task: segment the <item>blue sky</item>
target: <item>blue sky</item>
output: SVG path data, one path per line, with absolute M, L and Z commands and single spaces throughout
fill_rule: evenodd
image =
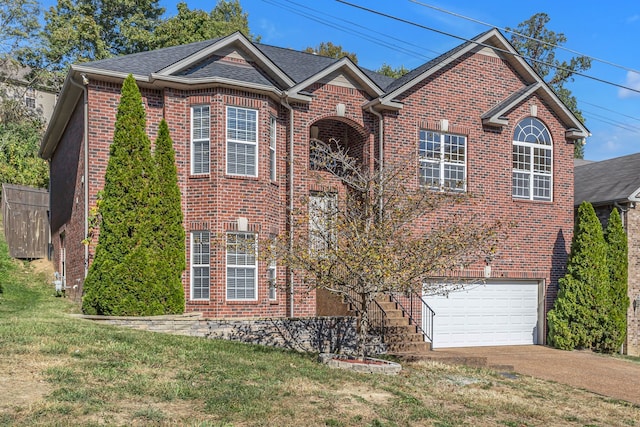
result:
M 261 43 L 297 49 L 318 45 L 321 41 L 330 41 L 358 55 L 359 65 L 377 70 L 384 62 L 394 67 L 402 65 L 411 69 L 460 44 L 461 40 L 379 16 L 333 0 L 240 0 L 243 9 L 248 12 L 251 33 L 261 36 Z M 438 0 L 419 0 L 420 2 L 499 27 L 514 27 L 537 12 L 546 12 L 551 18 L 548 29 L 566 34 L 567 39 L 566 48 L 624 67 L 622 68 L 595 61 L 586 73 L 598 79 L 640 89 L 640 75 L 629 71 L 640 69 L 640 2 L 625 0 L 596 1 L 592 0 L 549 0 L 529 1 L 495 0 L 484 2 L 473 0 L 446 1 Z M 640 152 L 640 93 L 626 92 L 617 87 L 579 76 L 567 86 L 577 98 L 588 128 L 592 134 L 585 148 L 585 159 L 600 160 Z M 441 12 L 409 0 L 348 0 L 350 2 L 464 38 L 471 38 L 487 30 L 488 26 Z M 210 11 L 215 5 L 215 0 L 186 0 L 190 8 Z M 177 0 L 160 0 L 160 4 L 166 8 L 168 16 L 175 15 Z M 557 54 L 561 59 L 576 55 L 559 49 Z M 44 5 L 55 4 L 55 0 L 43 0 Z
M 249 15 L 251 33 L 262 36 L 261 43 L 298 49 L 316 45 L 323 41 L 331 41 L 357 54 L 360 66 L 377 70 L 384 62 L 393 66 L 403 65 L 411 69 L 460 44 L 460 40 L 369 13 L 333 0 L 240 0 L 243 8 Z M 546 12 L 551 18 L 548 29 L 566 34 L 567 39 L 566 48 L 634 70 L 640 69 L 640 2 L 621 0 L 598 1 L 590 0 L 544 0 L 533 2 L 506 0 L 494 0 L 487 2 L 472 0 L 444 2 L 440 0 L 419 0 L 423 3 L 434 6 L 499 27 L 513 27 L 539 12 Z M 582 77 L 577 77 L 567 86 L 575 95 L 586 119 L 586 125 L 592 133 L 585 148 L 585 159 L 600 160 L 640 152 L 640 94 L 623 91 L 616 87 Z M 465 38 L 472 38 L 490 27 L 450 15 L 407 0 L 349 0 L 350 2 Z M 585 74 L 604 80 L 640 89 L 640 75 L 593 60 L 592 68 Z M 209 10 L 214 6 L 212 1 L 186 0 L 191 8 Z M 169 15 L 175 14 L 175 0 L 160 0 Z M 569 52 L 557 50 L 560 57 L 575 56 Z

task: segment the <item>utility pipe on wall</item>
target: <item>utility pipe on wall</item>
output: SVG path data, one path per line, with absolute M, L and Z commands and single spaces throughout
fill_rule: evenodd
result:
M 282 98 L 281 103 L 289 112 L 289 229 L 290 237 L 289 244 L 291 250 L 293 247 L 293 229 L 294 191 L 294 127 L 294 111 L 288 101 L 288 96 L 285 92 L 285 96 Z M 290 282 L 289 289 L 289 317 L 294 317 L 294 273 L 292 269 L 289 269 L 289 278 Z

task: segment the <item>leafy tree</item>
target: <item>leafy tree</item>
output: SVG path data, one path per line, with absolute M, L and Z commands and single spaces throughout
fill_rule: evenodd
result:
M 314 47 L 307 47 L 303 52 L 311 53 L 332 58 L 339 59 L 343 57 L 349 57 L 356 65 L 358 61 L 355 53 L 349 52 L 344 50 L 341 45 L 335 45 L 331 42 L 321 42 L 318 46 Z
M 152 194 L 152 210 L 150 217 L 154 220 L 151 247 L 154 254 L 155 275 L 157 282 L 166 288 L 166 303 L 167 311 L 173 313 L 181 313 L 184 308 L 184 292 L 181 279 L 182 274 L 186 266 L 185 253 L 185 232 L 183 226 L 183 219 L 180 190 L 178 186 L 177 171 L 175 160 L 175 154 L 167 123 L 163 118 L 160 124 L 156 141 L 154 157 L 155 169 Z
M 248 14 L 242 10 L 240 3 L 236 0 L 220 0 L 211 12 L 195 9 L 190 9 L 184 1 L 177 4 L 178 14 L 163 21 L 154 32 L 151 38 L 150 47 L 154 49 L 216 38 L 228 35 L 236 31 L 240 31 L 249 37 L 255 39 L 250 33 L 248 23 Z
M 0 183 L 5 183 L 34 186 L 44 188 L 48 186 L 48 165 L 46 161 L 38 157 L 39 146 L 43 131 L 43 123 L 39 117 L 29 113 L 23 103 L 10 99 L 0 100 Z
M 537 13 L 527 20 L 520 23 L 515 29 L 505 28 L 512 33 L 511 42 L 515 49 L 526 58 L 534 69 L 549 85 L 566 105 L 580 120 L 584 122 L 582 114 L 577 105 L 577 101 L 565 84 L 574 80 L 575 73 L 588 70 L 591 66 L 591 59 L 586 56 L 571 57 L 568 61 L 556 59 L 556 49 L 567 42 L 566 36 L 562 33 L 557 33 L 547 28 L 550 18 L 546 13 Z M 576 142 L 574 157 L 583 159 L 584 153 L 583 148 L 584 142 Z
M 40 15 L 40 7 L 38 1 L 34 0 L 0 0 L 0 58 L 4 59 L 13 56 L 17 50 L 26 45 L 36 34 L 40 27 L 38 19 Z
M 146 116 L 140 93 L 133 77 L 129 75 L 124 81 L 116 118 L 113 142 L 110 147 L 110 156 L 105 175 L 105 182 L 100 209 L 101 221 L 96 254 L 85 281 L 83 301 L 83 311 L 88 314 L 119 315 L 144 315 L 165 314 L 165 295 L 163 285 L 155 282 L 155 269 L 150 252 L 153 226 L 151 181 L 154 174 L 154 166 L 151 155 L 150 142 L 145 132 Z
M 410 70 L 401 65 L 399 67 L 393 68 L 389 65 L 385 63 L 376 71 L 379 73 L 396 79 L 401 77 L 409 72 Z
M 327 172 L 346 186 L 345 194 L 335 202 L 330 197 L 324 202 L 310 196 L 304 198 L 301 209 L 296 212 L 295 230 L 301 230 L 291 235 L 283 235 L 263 243 L 263 254 L 294 270 L 297 277 L 311 288 L 323 289 L 340 296 L 358 310 L 359 315 L 358 352 L 360 357 L 366 357 L 366 344 L 371 326 L 370 308 L 378 295 L 388 292 L 414 291 L 422 294 L 424 284 L 432 277 L 442 277 L 443 272 L 483 259 L 488 252 L 492 252 L 500 235 L 501 223 L 474 216 L 455 215 L 455 208 L 469 202 L 472 197 L 469 193 L 439 192 L 422 187 L 412 188 L 406 184 L 412 182 L 406 165 L 394 167 L 389 164 L 379 170 L 370 170 L 348 155 L 336 140 L 327 145 L 317 140 L 314 151 L 315 166 L 325 169 L 319 176 Z M 431 284 L 433 293 L 444 292 L 452 288 Z M 424 221 L 431 228 L 427 231 L 410 226 Z M 319 188 L 323 181 L 319 177 Z
M 579 207 L 565 276 L 559 280 L 559 291 L 554 307 L 547 315 L 548 325 L 548 340 L 551 346 L 566 350 L 577 348 L 592 348 L 601 333 L 600 321 L 605 318 L 608 311 L 604 300 L 609 279 L 609 271 L 607 265 L 607 246 L 605 242 L 601 225 L 591 204 L 584 201 Z
M 627 238 L 619 212 L 614 208 L 610 215 L 605 233 L 605 239 L 608 251 L 609 283 L 609 292 L 607 301 L 610 308 L 607 318 L 607 328 L 604 334 L 601 347 L 602 351 L 609 352 L 615 352 L 620 348 L 626 338 L 627 324 L 627 310 L 629 306 L 629 301 L 627 285 L 628 273 L 628 251 Z
M 52 70 L 65 70 L 70 63 L 84 62 L 102 59 L 112 56 L 148 50 L 150 41 L 150 34 L 157 28 L 164 10 L 159 4 L 159 0 L 141 0 L 133 1 L 111 0 L 58 0 L 57 4 L 45 12 L 45 26 L 41 36 L 42 45 L 30 55 L 25 55 L 31 65 L 36 64 L 38 68 L 48 68 Z

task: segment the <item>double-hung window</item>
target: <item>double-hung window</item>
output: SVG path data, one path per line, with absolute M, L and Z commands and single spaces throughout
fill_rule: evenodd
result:
M 465 136 L 442 133 L 421 129 L 419 139 L 420 184 L 435 189 L 462 191 L 466 189 L 466 145 L 467 140 Z
M 227 300 L 257 300 L 257 256 L 256 235 L 252 233 L 228 233 L 226 247 L 227 281 Z
M 512 194 L 514 198 L 531 200 L 550 201 L 552 197 L 552 141 L 549 131 L 541 121 L 533 117 L 528 117 L 521 121 L 515 128 L 513 142 Z
M 210 295 L 210 231 L 193 231 L 191 234 L 191 300 L 208 300 Z
M 270 176 L 270 181 L 276 181 L 277 177 L 276 170 L 277 165 L 276 158 L 276 152 L 277 130 L 277 122 L 275 117 L 271 116 L 270 119 L 270 133 L 269 154 Z
M 257 118 L 257 110 L 228 106 L 227 109 L 227 166 L 226 170 L 227 174 L 233 175 L 250 176 L 254 177 L 258 175 L 257 160 L 258 156 L 257 137 L 258 133 Z
M 269 296 L 269 300 L 277 300 L 277 286 L 276 288 L 277 282 L 277 265 L 275 260 L 271 260 L 269 264 L 268 272 Z
M 210 174 L 210 106 L 193 106 L 191 110 L 191 175 Z

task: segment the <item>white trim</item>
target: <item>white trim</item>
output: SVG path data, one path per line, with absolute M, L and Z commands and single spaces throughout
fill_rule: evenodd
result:
M 270 115 L 269 120 L 269 177 L 272 182 L 277 182 L 277 121 L 276 116 Z
M 418 151 L 419 157 L 419 180 L 423 179 L 420 171 L 423 165 L 434 164 L 438 164 L 439 180 L 437 187 L 431 185 L 419 183 L 428 187 L 434 189 L 438 189 L 442 191 L 455 191 L 466 192 L 468 179 L 467 172 L 468 146 L 468 137 L 465 135 L 426 129 L 419 129 Z M 422 141 L 421 134 L 425 133 L 425 142 L 429 140 L 426 137 L 429 133 L 440 136 L 440 149 L 439 158 L 435 159 L 424 158 L 420 156 L 420 142 Z M 464 139 L 464 161 L 461 163 L 451 161 L 447 161 L 446 154 L 446 145 L 445 141 L 447 136 L 451 137 Z M 462 165 L 464 178 L 462 187 L 445 187 L 446 182 L 445 171 L 447 165 L 458 167 Z
M 230 105 L 226 105 L 225 126 L 225 173 L 232 176 L 259 177 L 259 146 L 258 142 L 259 138 L 259 111 L 255 109 Z M 249 111 L 255 112 L 255 141 L 249 141 L 238 139 L 231 139 L 229 136 L 229 113 L 230 109 Z M 229 145 L 230 143 L 253 146 L 255 150 L 254 159 L 254 166 L 255 172 L 252 174 L 233 173 L 229 171 Z
M 210 231 L 206 230 L 194 230 L 190 232 L 190 258 L 189 263 L 190 265 L 189 269 L 190 279 L 190 301 L 206 301 L 210 300 L 211 292 L 211 235 Z M 208 258 L 209 262 L 205 264 L 196 264 L 194 261 L 194 233 L 207 233 L 209 239 L 207 243 L 209 247 L 209 251 Z M 209 276 L 208 281 L 209 285 L 207 291 L 207 298 L 194 298 L 194 268 L 208 268 L 209 272 Z M 198 253 L 202 255 L 203 251 Z
M 553 160 L 554 145 L 552 136 L 547 126 L 539 119 L 535 117 L 526 117 L 519 122 L 514 128 L 514 132 L 513 136 L 515 136 L 515 130 L 524 120 L 531 119 L 535 120 L 541 124 L 549 137 L 549 144 L 541 144 L 522 141 L 518 141 L 512 138 L 512 198 L 520 200 L 526 200 L 544 202 L 553 202 L 554 173 Z M 517 169 L 513 167 L 513 148 L 516 146 L 524 147 L 529 149 L 528 157 L 529 155 L 528 169 Z M 513 177 L 515 173 L 526 174 L 528 175 L 529 184 L 528 185 L 529 193 L 528 197 L 515 195 L 513 189 Z M 549 151 L 550 172 L 535 172 L 534 168 L 535 164 L 535 149 Z M 536 176 L 541 177 L 549 177 L 550 181 L 549 194 L 549 198 L 535 198 L 534 193 Z
M 248 232 L 226 232 L 225 255 L 225 301 L 258 301 L 258 250 L 257 246 L 258 242 L 258 236 L 256 233 Z M 228 285 L 229 271 L 230 268 L 249 269 L 253 269 L 254 293 L 254 298 L 229 298 L 229 289 Z M 248 236 L 252 236 L 254 241 L 254 252 L 253 256 L 254 260 L 254 264 L 229 264 L 229 237 L 230 235 L 240 236 L 238 235 Z M 248 254 L 243 252 L 236 252 L 236 254 Z
M 209 175 L 211 170 L 211 159 L 210 155 L 211 149 L 211 110 L 209 105 L 193 105 L 190 109 L 190 144 L 189 148 L 190 152 L 190 175 L 194 176 L 205 175 Z M 207 121 L 208 125 L 207 132 L 208 138 L 194 138 L 194 111 L 197 109 L 205 109 L 206 107 L 208 114 Z M 207 168 L 206 172 L 195 172 L 195 157 L 194 143 L 208 143 L 207 158 L 208 161 L 206 162 Z M 205 127 L 200 128 L 204 129 Z

